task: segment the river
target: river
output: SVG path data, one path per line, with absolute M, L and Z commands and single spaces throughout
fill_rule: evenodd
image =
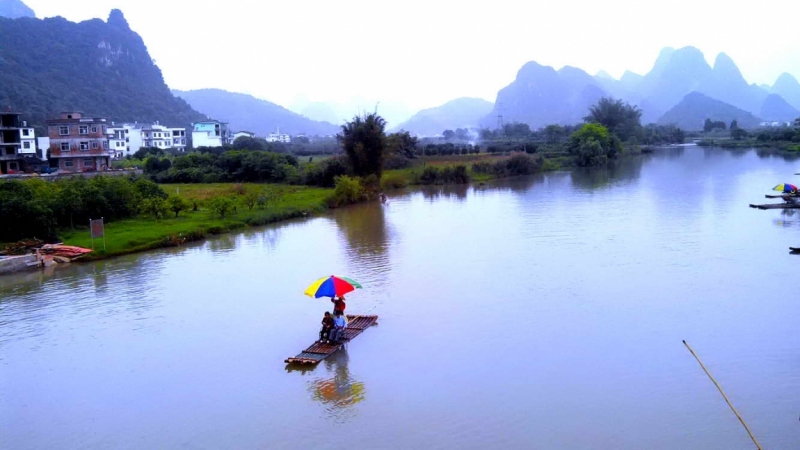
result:
M 372 203 L 341 209 L 324 216 L 223 236 L 190 246 L 0 278 L 0 449 L 274 448 L 370 448 L 753 449 L 748 435 L 681 341 L 688 341 L 719 382 L 765 448 L 796 448 L 800 439 L 800 306 L 796 285 L 800 256 L 788 255 L 788 246 L 800 246 L 800 214 L 748 209 L 780 182 L 792 182 L 800 162 L 710 148 L 667 148 L 602 169 L 549 174 L 480 185 L 417 189 L 392 193 L 388 206 Z M 327 300 L 312 300 L 301 294 L 310 281 L 332 273 L 353 277 L 365 286 L 348 296 L 348 312 L 378 313 L 380 322 L 313 370 L 291 370 L 282 361 L 314 341 Z

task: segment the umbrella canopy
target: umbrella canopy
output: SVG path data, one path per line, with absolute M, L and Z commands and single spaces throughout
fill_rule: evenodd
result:
M 357 282 L 349 278 L 331 275 L 331 276 L 322 278 L 314 282 L 305 290 L 304 294 L 312 298 L 331 297 L 341 296 L 355 290 L 356 288 L 360 289 L 363 287 Z
M 797 192 L 798 190 L 797 186 L 796 186 L 792 184 L 785 183 L 777 185 L 773 189 L 773 190 L 782 192 L 786 193 Z

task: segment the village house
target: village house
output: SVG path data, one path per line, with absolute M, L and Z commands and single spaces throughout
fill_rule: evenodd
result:
M 244 137 L 255 138 L 255 133 L 247 131 L 238 131 L 238 132 L 232 134 L 232 141 L 234 141 L 238 138 L 240 137 Z
M 198 122 L 193 124 L 192 139 L 194 148 L 205 147 L 220 147 L 233 143 L 233 137 L 228 127 L 228 123 L 211 120 Z
M 23 171 L 26 158 L 36 158 L 37 154 L 37 150 L 35 133 L 33 127 L 28 127 L 26 122 L 20 120 L 20 113 L 10 112 L 4 112 L 0 114 L 0 174 L 15 174 Z
M 288 134 L 281 134 L 279 128 L 278 128 L 275 133 L 271 133 L 266 137 L 267 142 L 272 142 L 291 143 L 291 136 Z
M 51 158 L 57 159 L 59 172 L 82 172 L 103 171 L 109 169 L 111 154 L 109 149 L 108 132 L 106 119 L 85 117 L 79 112 L 63 112 L 58 119 L 47 120 Z
M 116 158 L 120 158 L 131 155 L 144 147 L 152 147 L 164 149 L 172 148 L 182 152 L 187 149 L 186 128 L 170 128 L 156 123 L 154 124 L 125 123 L 118 125 L 112 125 L 109 129 L 109 144 L 112 155 Z

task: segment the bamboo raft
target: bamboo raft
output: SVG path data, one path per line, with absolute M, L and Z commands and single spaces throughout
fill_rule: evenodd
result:
M 289 364 L 317 364 L 332 354 L 344 345 L 345 343 L 350 341 L 371 326 L 376 324 L 378 317 L 377 315 L 347 315 L 348 324 L 341 342 L 337 344 L 331 344 L 315 342 L 296 356 L 287 358 L 285 362 Z
M 759 205 L 755 204 L 748 205 L 752 208 L 756 208 L 761 210 L 776 209 L 800 209 L 800 203 L 792 203 L 788 202 L 786 203 L 764 204 Z
M 764 196 L 768 199 L 782 199 L 786 201 L 791 201 L 791 199 L 796 198 L 800 198 L 800 195 L 796 194 L 790 194 L 774 195 L 770 195 L 768 194 Z

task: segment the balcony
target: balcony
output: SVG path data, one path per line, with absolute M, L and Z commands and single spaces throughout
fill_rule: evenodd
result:
M 62 149 L 58 147 L 51 147 L 51 157 L 56 158 L 74 158 L 96 156 L 111 156 L 111 152 L 107 149 L 100 148 L 98 149 L 84 150 L 80 150 L 76 147 L 72 147 L 69 151 L 62 151 Z
M 0 161 L 14 161 L 18 160 L 22 158 L 22 156 L 13 151 L 5 150 L 6 151 L 0 150 Z

